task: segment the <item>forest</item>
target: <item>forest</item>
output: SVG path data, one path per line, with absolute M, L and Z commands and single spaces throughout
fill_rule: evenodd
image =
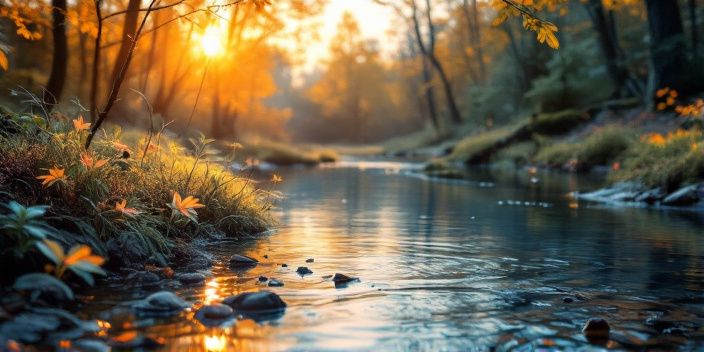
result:
M 701 312 L 704 188 L 704 2 L 697 0 L 0 0 L 0 266 L 0 351 L 69 350 L 88 351 L 149 349 L 194 350 L 357 350 L 578 349 L 587 346 L 626 350 L 695 350 L 704 346 L 704 318 Z M 540 306 L 543 310 L 545 326 L 528 318 Z M 460 310 L 481 322 L 472 327 Z M 612 248 L 635 244 L 619 254 Z M 331 330 L 351 328 L 348 336 Z M 637 262 L 646 273 L 633 274 Z M 456 278 L 435 278 L 437 271 Z M 525 244 L 520 236 L 537 236 Z

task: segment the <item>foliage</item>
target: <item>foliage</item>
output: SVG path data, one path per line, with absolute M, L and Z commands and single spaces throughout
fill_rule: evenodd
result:
M 603 66 L 593 66 L 593 62 L 600 60 L 598 55 L 599 51 L 593 38 L 589 38 L 566 46 L 552 57 L 546 64 L 548 72 L 547 74 L 534 80 L 531 89 L 525 93 L 525 98 L 533 104 L 539 111 L 550 112 L 573 108 L 578 108 L 597 101 L 607 99 L 613 88 Z
M 553 143 L 541 148 L 533 159 L 539 164 L 554 167 L 566 167 L 573 170 L 587 171 L 596 166 L 611 165 L 615 162 L 620 162 L 634 143 L 635 139 L 633 132 L 623 127 L 615 125 L 608 125 L 594 130 L 581 142 L 563 142 Z
M 67 270 L 71 271 L 91 286 L 95 283 L 92 274 L 101 275 L 107 275 L 100 267 L 105 261 L 103 257 L 91 254 L 91 248 L 85 245 L 74 245 L 67 254 L 58 242 L 50 240 L 45 240 L 36 244 L 37 248 L 49 259 L 55 264 L 47 267 L 47 271 L 53 272 L 56 278 L 61 279 Z
M 639 142 L 635 143 L 621 169 L 612 176 L 614 180 L 637 180 L 650 187 L 661 187 L 664 191 L 669 192 L 684 184 L 700 181 L 704 176 L 704 135 L 700 129 L 686 130 L 678 130 L 665 135 L 655 133 L 642 136 Z
M 4 205 L 10 212 L 7 214 L 0 214 L 0 230 L 2 233 L 2 240 L 0 240 L 5 250 L 12 249 L 16 257 L 21 257 L 29 249 L 36 240 L 44 240 L 56 233 L 55 229 L 46 223 L 44 217 L 46 212 L 49 207 L 44 205 L 26 207 L 14 201 L 11 201 Z M 5 242 L 5 238 L 10 239 L 10 243 Z
M 229 172 L 222 159 L 213 154 L 207 140 L 196 140 L 190 152 L 161 134 L 152 136 L 153 144 L 148 146 L 146 137 L 133 134 L 124 137 L 135 140 L 129 144 L 120 140 L 121 132 L 119 128 L 106 129 L 88 153 L 82 147 L 86 134 L 81 121 L 52 120 L 49 126 L 27 122 L 18 123 L 12 118 L 5 118 L 2 126 L 12 126 L 0 134 L 0 177 L 4 199 L 10 199 L 27 204 L 49 204 L 52 215 L 49 222 L 67 228 L 80 226 L 88 238 L 100 239 L 92 249 L 104 254 L 104 242 L 112 238 L 123 239 L 127 236 L 135 237 L 134 245 L 140 246 L 157 261 L 164 263 L 176 242 L 199 235 L 218 235 L 223 233 L 232 236 L 263 231 L 271 223 L 266 212 L 269 200 L 277 197 L 272 192 L 254 189 L 254 181 Z M 68 245 L 77 245 L 79 237 L 66 235 L 63 231 L 58 239 Z M 174 219 L 166 204 L 171 204 L 186 220 Z M 27 214 L 34 215 L 47 208 L 28 208 Z M 177 202 L 180 193 L 190 196 Z M 199 222 L 193 221 L 197 209 Z M 21 209 L 16 207 L 17 213 L 22 214 Z M 59 273 L 64 269 L 57 265 Z M 42 177 L 44 184 L 36 177 Z

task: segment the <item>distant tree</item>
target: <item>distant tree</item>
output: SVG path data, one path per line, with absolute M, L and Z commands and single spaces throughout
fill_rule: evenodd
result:
M 51 71 L 49 77 L 43 96 L 43 103 L 48 111 L 58 104 L 62 94 L 67 74 L 68 56 L 68 44 L 66 32 L 66 26 L 67 0 L 52 0 L 52 31 L 53 51 Z
M 681 16 L 678 2 L 671 0 L 645 0 L 648 17 L 648 25 L 650 36 L 651 60 L 652 64 L 651 73 L 651 85 L 649 89 L 649 97 L 654 97 L 654 90 L 664 87 L 668 87 L 684 92 L 690 92 L 692 87 L 688 82 L 688 75 L 692 74 L 691 69 L 688 65 L 687 50 Z

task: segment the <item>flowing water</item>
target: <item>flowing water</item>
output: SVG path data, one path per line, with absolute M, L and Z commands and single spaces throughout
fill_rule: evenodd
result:
M 170 287 L 197 306 L 241 292 L 266 289 L 278 293 L 289 305 L 283 317 L 266 321 L 240 319 L 216 329 L 203 326 L 188 312 L 168 320 L 139 320 L 128 314 L 127 302 L 144 297 L 151 291 L 118 284 L 99 294 L 84 310 L 92 317 L 110 321 L 112 336 L 133 332 L 166 339 L 166 350 L 180 351 L 221 350 L 263 351 L 274 350 L 437 350 L 458 351 L 481 350 L 566 350 L 619 349 L 704 350 L 704 215 L 695 212 L 603 207 L 576 202 L 565 195 L 571 191 L 597 188 L 602 182 L 574 176 L 481 170 L 469 172 L 469 181 L 440 181 L 414 176 L 415 165 L 389 162 L 348 162 L 315 169 L 290 169 L 281 172 L 285 180 L 279 187 L 286 197 L 273 212 L 281 224 L 276 231 L 246 243 L 223 242 L 208 246 L 217 260 L 206 286 L 185 288 Z M 580 330 L 589 317 L 607 318 L 612 328 L 610 340 L 588 342 Z M 249 271 L 236 273 L 228 269 L 228 257 L 238 252 L 261 260 L 261 264 Z M 338 272 L 361 278 L 359 282 L 336 288 L 327 276 Z M 261 275 L 282 280 L 286 286 L 272 289 L 256 280 Z M 295 271 L 298 266 L 308 266 L 314 273 L 301 278 Z

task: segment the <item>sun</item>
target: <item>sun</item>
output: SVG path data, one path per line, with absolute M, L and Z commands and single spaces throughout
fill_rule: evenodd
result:
M 222 29 L 218 26 L 212 25 L 206 28 L 202 35 L 200 39 L 200 44 L 204 54 L 209 57 L 213 57 L 218 56 L 224 53 L 224 37 Z

